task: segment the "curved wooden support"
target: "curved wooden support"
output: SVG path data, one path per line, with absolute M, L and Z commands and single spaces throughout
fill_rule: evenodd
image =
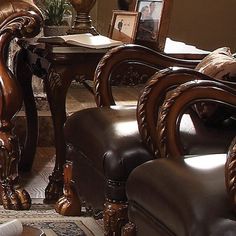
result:
M 111 76 L 115 70 L 123 64 L 129 64 L 130 66 L 139 68 L 140 74 L 134 76 L 141 77 L 145 75 L 148 79 L 152 75 L 158 70 L 172 66 L 179 66 L 193 68 L 200 62 L 197 60 L 183 60 L 169 57 L 163 54 L 157 52 L 148 48 L 137 45 L 129 44 L 113 48 L 106 53 L 100 61 L 95 72 L 94 78 L 95 88 L 95 99 L 98 106 L 105 106 L 114 105 L 115 103 L 112 93 L 111 86 Z M 132 73 L 127 73 L 126 78 L 127 80 L 131 79 Z M 139 80 L 139 78 L 136 79 Z
M 156 133 L 157 141 L 161 153 L 161 157 L 166 157 L 170 156 L 176 158 L 178 158 L 183 155 L 183 150 L 182 146 L 180 142 L 180 138 L 179 129 L 180 119 L 186 108 L 188 107 L 196 101 L 213 101 L 220 104 L 224 104 L 230 107 L 236 107 L 236 90 L 219 82 L 215 81 L 211 81 L 195 80 L 183 84 L 179 86 L 169 94 L 168 98 L 164 102 L 160 110 L 160 114 L 158 118 Z
M 32 72 L 29 66 L 26 62 L 26 49 L 20 49 L 15 56 L 14 67 L 14 71 L 17 79 L 21 87 L 23 95 L 27 125 L 26 137 L 25 140 L 24 147 L 21 151 L 21 155 L 19 165 L 19 171 L 31 171 L 36 151 L 37 142 L 38 138 L 38 116 L 34 97 L 32 87 Z
M 66 111 L 65 107 L 66 95 L 68 88 L 70 85 L 70 81 L 62 78 L 66 78 L 66 70 L 60 71 L 60 75 L 59 72 L 58 74 L 57 69 L 50 69 L 49 71 L 48 79 L 44 81 L 47 97 L 49 103 L 53 121 L 54 129 L 55 142 L 56 152 L 56 157 L 55 166 L 52 174 L 49 179 L 49 183 L 45 191 L 45 202 L 55 202 L 62 196 L 63 192 L 63 166 L 66 161 L 66 146 L 63 134 L 63 126 L 66 120 Z
M 162 70 L 153 75 L 149 81 L 146 84 L 139 98 L 137 108 L 137 119 L 138 123 L 139 131 L 142 137 L 148 148 L 152 150 L 156 157 L 160 157 L 160 153 L 156 136 L 157 121 L 159 109 L 163 102 L 165 98 L 167 91 L 175 88 L 179 85 L 193 80 L 208 80 L 217 81 L 217 80 L 191 69 L 185 68 L 167 68 L 169 69 Z M 221 81 L 226 84 L 230 84 L 231 87 L 236 85 L 226 81 Z M 160 133 L 164 129 L 158 124 Z
M 55 209 L 59 214 L 67 216 L 77 216 L 81 215 L 81 202 L 79 197 L 74 189 L 73 185 L 72 174 L 72 162 L 70 162 L 68 161 L 64 166 L 64 182 L 63 195 L 57 202 L 55 206 Z
M 33 10 L 34 6 L 26 2 L 20 1 L 18 2 L 6 1 L 0 3 L 0 9 L 6 9 L 0 17 L 0 91 L 1 89 L 0 103 L 0 164 L 1 202 L 6 209 L 22 210 L 29 209 L 31 205 L 31 200 L 29 195 L 19 184 L 18 172 L 19 152 L 18 140 L 12 131 L 13 127 L 11 120 L 20 109 L 22 105 L 22 95 L 14 76 L 7 66 L 6 50 L 7 50 L 10 43 L 13 38 L 26 37 L 30 37 L 36 35 L 39 31 L 42 20 L 41 16 L 32 11 L 28 11 L 28 9 Z M 37 13 L 39 11 L 35 8 Z
M 120 236 L 122 227 L 128 222 L 128 217 L 127 213 L 128 209 L 128 206 L 126 202 L 111 202 L 107 201 L 104 205 L 104 215 L 103 220 L 104 218 L 104 228 L 105 232 L 104 235 L 109 236 L 114 236 L 112 235 L 119 236 Z

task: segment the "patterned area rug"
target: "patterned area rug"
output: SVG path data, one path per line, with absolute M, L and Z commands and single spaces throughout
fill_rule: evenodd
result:
M 90 217 L 83 216 L 79 217 L 68 217 L 62 216 L 55 212 L 52 206 L 48 205 L 38 204 L 33 204 L 29 211 L 17 211 L 5 210 L 1 205 L 0 210 L 0 223 L 8 222 L 14 219 L 17 219 L 21 221 L 23 225 L 29 225 L 43 230 L 46 236 L 103 236 L 103 230 L 101 225 L 94 218 Z

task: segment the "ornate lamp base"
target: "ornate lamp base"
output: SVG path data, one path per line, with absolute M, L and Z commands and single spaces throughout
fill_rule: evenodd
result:
M 73 25 L 72 28 L 67 31 L 67 34 L 75 34 L 90 33 L 94 35 L 98 35 L 99 34 L 96 30 L 92 25 L 92 20 L 91 22 L 90 16 L 84 13 L 78 13 L 76 17 Z
M 94 27 L 92 26 L 92 22 L 90 18 L 89 13 L 96 1 L 97 0 L 69 0 L 77 13 L 77 15 L 74 21 L 74 23 L 72 27 L 67 33 L 69 34 L 73 34 L 90 33 L 94 35 L 98 35 L 98 33 Z

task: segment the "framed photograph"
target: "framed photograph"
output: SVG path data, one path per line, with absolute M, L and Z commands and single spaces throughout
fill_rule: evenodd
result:
M 121 41 L 125 43 L 132 43 L 135 41 L 140 14 L 139 12 L 135 12 L 123 11 L 115 10 L 117 11 L 113 11 L 113 12 L 110 29 L 109 32 L 109 37 L 112 39 Z
M 158 31 L 160 26 L 160 22 L 162 13 L 163 5 L 163 0 L 139 0 L 136 2 L 136 6 L 135 10 L 141 13 L 140 18 L 139 24 L 137 32 L 137 40 L 148 41 L 152 42 L 153 41 L 157 41 L 158 35 Z

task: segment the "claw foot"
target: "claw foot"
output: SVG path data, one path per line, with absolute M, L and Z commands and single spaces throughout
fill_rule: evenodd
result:
M 44 203 L 48 204 L 55 203 L 63 194 L 63 182 L 62 173 L 57 172 L 53 172 L 51 176 L 49 178 L 49 183 L 46 188 L 45 191 L 45 196 Z
M 69 216 L 77 216 L 81 215 L 81 203 L 80 199 L 75 190 L 73 185 L 72 174 L 72 162 L 67 161 L 67 162 L 64 166 L 64 183 L 63 194 L 64 194 L 57 202 L 55 206 L 55 209 L 59 214 Z
M 18 186 L 19 187 L 12 187 L 8 185 L 4 185 L 6 186 L 2 186 L 1 199 L 3 205 L 5 209 L 12 210 L 26 210 L 30 209 L 31 205 L 31 200 L 30 196 L 26 190 Z
M 62 215 L 67 216 L 77 216 L 81 215 L 81 204 L 80 200 L 76 198 L 76 199 L 72 197 L 62 196 L 57 202 L 55 208 L 56 212 L 57 212 Z

